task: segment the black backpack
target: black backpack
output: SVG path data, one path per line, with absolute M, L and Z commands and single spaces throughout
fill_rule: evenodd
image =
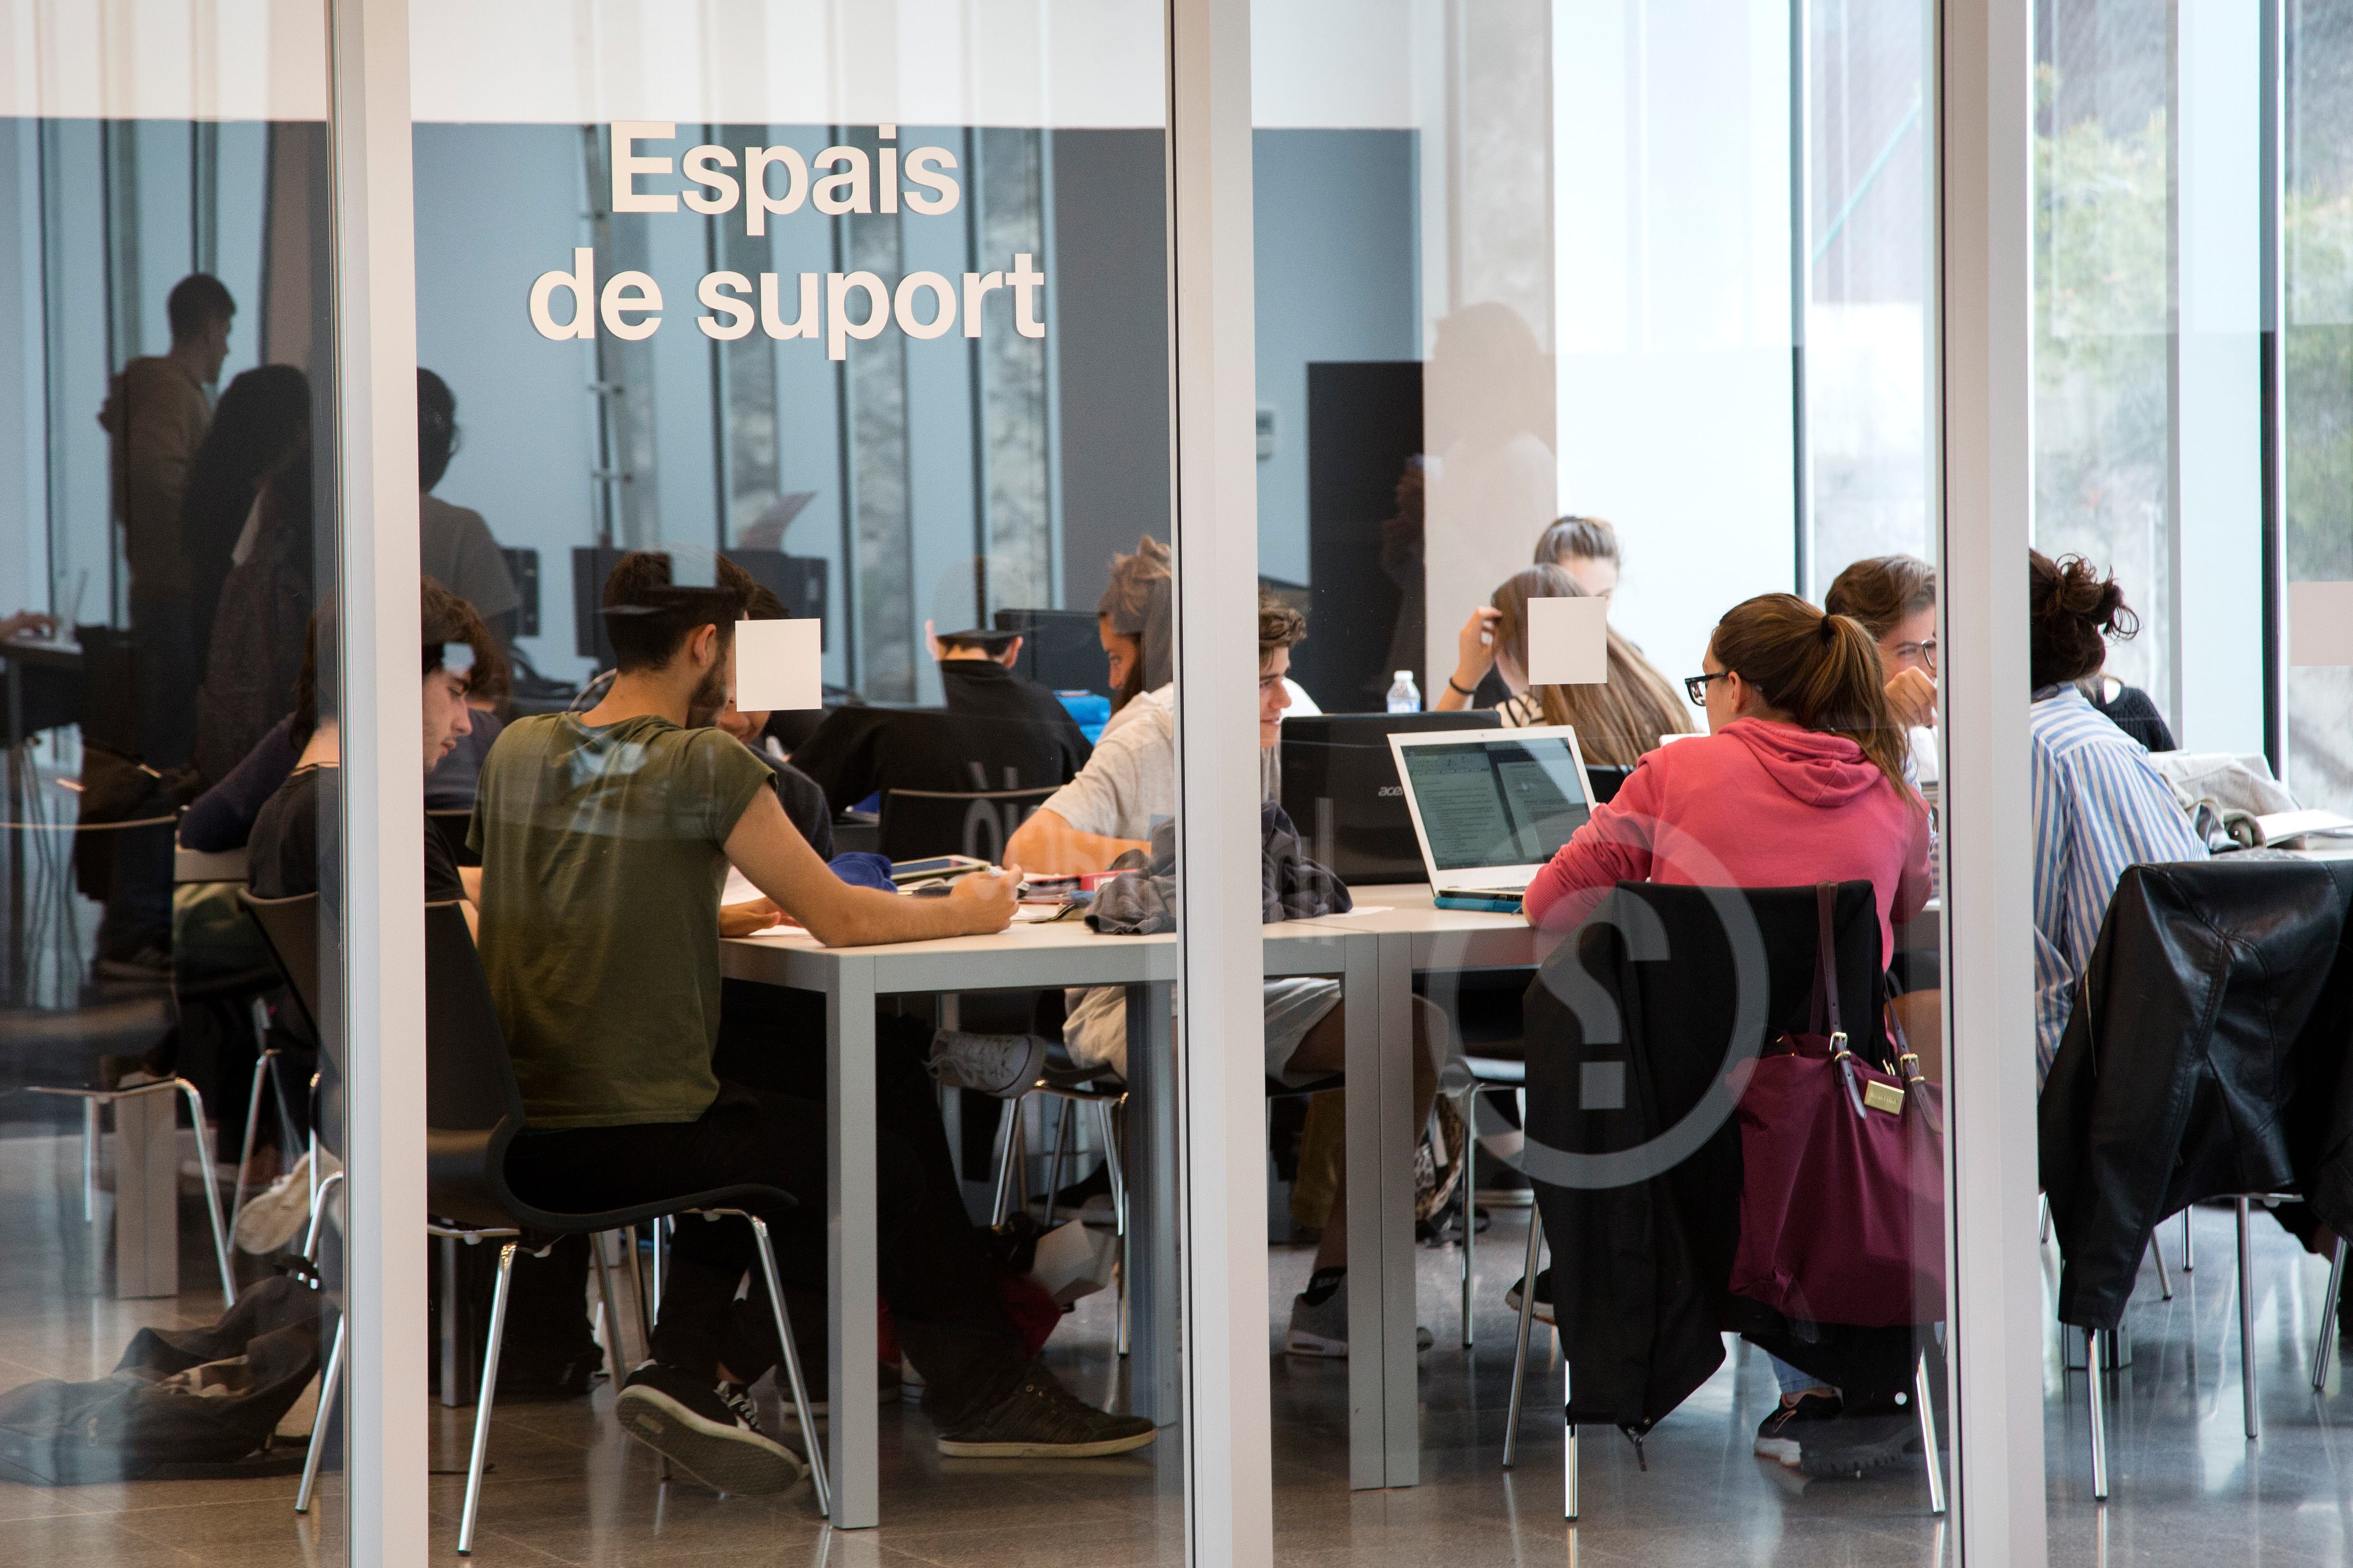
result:
M 186 1331 L 141 1330 L 109 1376 L 82 1384 L 43 1379 L 0 1394 L 0 1476 L 28 1484 L 68 1485 L 132 1479 L 204 1479 L 293 1473 L 302 1464 L 303 1444 L 272 1447 L 272 1433 L 320 1371 L 321 1297 L 296 1279 L 281 1276 L 250 1288 L 213 1328 Z

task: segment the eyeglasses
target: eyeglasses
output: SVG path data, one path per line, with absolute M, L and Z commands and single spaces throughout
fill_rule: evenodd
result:
M 1933 638 L 1925 641 L 1898 643 L 1893 651 L 1898 660 L 1921 658 L 1932 668 L 1936 668 L 1939 646 L 1937 640 Z
M 1692 676 L 1684 678 L 1683 683 L 1689 700 L 1695 706 L 1705 707 L 1707 683 L 1727 677 L 1729 670 Z

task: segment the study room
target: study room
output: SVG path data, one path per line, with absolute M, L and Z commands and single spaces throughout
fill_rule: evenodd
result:
M 0 1560 L 71 1563 L 1197 1562 L 2080 1563 L 2342 1561 L 2353 984 L 2353 517 L 2347 498 L 2353 5 L 2090 0 L 1892 8 L 1777 0 L 1138 0 L 1032 8 L 396 0 L 121 7 L 0 0 L 0 658 L 9 743 L 0 982 Z

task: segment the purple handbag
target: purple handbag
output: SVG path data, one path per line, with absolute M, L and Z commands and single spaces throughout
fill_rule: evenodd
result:
M 1840 1016 L 1832 931 L 1833 884 L 1818 885 L 1819 950 L 1810 1033 L 1783 1036 L 1756 1064 L 1738 1102 L 1744 1172 L 1738 1241 L 1728 1289 L 1796 1320 L 1864 1327 L 1888 1327 L 1940 1321 L 1945 1311 L 1943 1126 L 1940 1091 L 1920 1076 L 1917 1058 L 1906 1050 L 1896 1058 L 1901 1079 L 1867 1066 L 1851 1052 Z

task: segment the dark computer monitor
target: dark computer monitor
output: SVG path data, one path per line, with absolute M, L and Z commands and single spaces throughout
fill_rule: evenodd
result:
M 1282 804 L 1313 856 L 1350 885 L 1421 882 L 1427 876 L 1388 739 L 1390 733 L 1500 728 L 1500 715 L 1493 710 L 1470 710 L 1448 712 L 1334 714 L 1284 719 L 1281 731 Z
M 1628 766 L 1588 764 L 1586 769 L 1590 785 L 1592 802 L 1597 805 L 1607 803 L 1613 798 L 1633 770 Z
M 828 563 L 822 559 L 787 555 L 776 550 L 730 549 L 726 557 L 776 595 L 791 618 L 824 620 L 828 586 Z M 600 612 L 603 584 L 626 550 L 602 546 L 573 548 L 573 591 L 577 655 L 594 659 L 598 669 L 611 668 L 614 658 Z M 821 647 L 830 637 L 821 631 Z
M 1013 668 L 1017 673 L 1057 691 L 1087 690 L 1109 699 L 1108 663 L 1100 640 L 1096 612 L 1092 610 L 998 609 L 993 616 L 993 629 L 1020 632 L 1024 644 Z

